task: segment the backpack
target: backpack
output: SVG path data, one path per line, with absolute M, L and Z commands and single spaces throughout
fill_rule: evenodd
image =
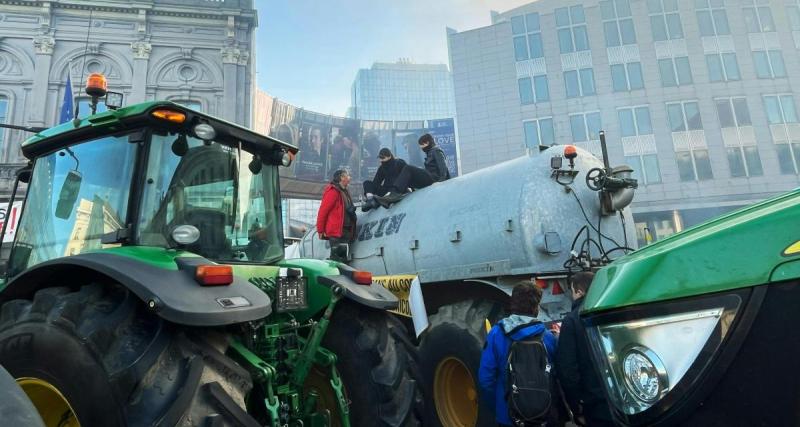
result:
M 524 340 L 516 341 L 512 340 L 507 361 L 507 373 L 506 398 L 509 410 L 509 415 L 514 425 L 545 424 L 549 417 L 552 403 L 551 388 L 551 366 L 547 359 L 547 351 L 543 341 L 544 332 Z

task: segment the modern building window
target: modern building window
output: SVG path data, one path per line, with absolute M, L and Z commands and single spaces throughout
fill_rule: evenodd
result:
M 599 132 L 601 129 L 601 120 L 599 112 L 590 112 L 571 115 L 569 117 L 573 142 L 585 142 L 599 140 Z
M 706 55 L 706 61 L 708 68 L 710 82 L 714 82 L 740 80 L 741 76 L 740 75 L 738 63 L 735 53 L 716 53 Z
M 578 97 L 592 95 L 596 93 L 595 88 L 593 70 L 591 67 L 578 70 L 564 71 L 564 77 L 566 92 L 568 98 Z
M 758 0 L 749 2 L 753 5 L 743 8 L 743 14 L 748 33 L 771 32 L 776 31 L 771 10 L 767 1 Z
M 527 148 L 534 149 L 538 149 L 539 145 L 546 146 L 550 146 L 554 144 L 554 131 L 552 118 L 540 118 L 540 119 L 524 121 L 523 124 L 525 136 L 525 141 Z
M 9 103 L 7 97 L 0 95 L 0 124 L 6 124 L 8 117 L 8 107 Z M 0 128 L 0 144 L 3 144 L 5 136 L 4 128 Z
M 695 0 L 696 14 L 701 36 L 709 36 L 730 35 L 730 28 L 724 4 L 724 0 Z
M 528 77 L 518 79 L 518 84 L 520 100 L 521 104 L 525 105 L 530 104 L 549 101 L 549 89 L 546 75 L 540 75 L 532 78 Z
M 648 0 L 647 5 L 650 16 L 651 27 L 654 41 L 661 41 L 679 39 L 684 37 L 680 16 L 678 12 L 678 0 Z
M 643 135 L 648 135 L 653 133 L 650 115 L 649 107 L 643 106 L 617 109 L 622 137 L 631 137 Z M 625 156 L 626 163 L 634 169 L 633 177 L 643 184 L 653 184 L 661 182 L 660 171 L 656 153 L 649 153 L 631 156 Z
M 756 146 L 726 146 L 727 156 L 732 177 L 755 176 L 759 176 L 763 175 L 763 170 L 758 150 Z M 737 128 L 747 126 L 752 126 L 749 110 L 745 97 L 736 97 L 734 98 L 723 98 L 715 100 L 716 106 L 721 128 Z
M 626 137 L 653 134 L 649 109 L 646 105 L 639 107 L 634 107 L 618 109 L 618 115 L 620 123 L 621 135 L 622 137 Z
M 786 69 L 782 54 L 780 50 L 771 50 L 765 51 L 763 50 L 753 51 L 754 62 L 757 78 L 764 79 L 781 78 L 786 77 Z
M 603 20 L 606 44 L 607 47 L 612 47 L 632 44 L 636 44 L 636 39 L 629 0 L 604 0 L 600 2 L 601 16 Z
M 707 148 L 697 148 L 693 149 L 683 150 L 676 151 L 676 160 L 681 181 L 692 181 L 713 179 L 713 175 L 711 167 Z M 699 130 L 703 129 L 702 123 L 697 102 L 693 101 L 666 104 L 670 126 L 672 132 L 679 132 Z
M 515 16 L 511 18 L 513 41 L 516 61 L 521 61 L 531 59 L 540 58 L 544 56 L 543 51 L 541 31 L 539 17 L 539 13 L 530 13 L 523 15 Z
M 692 75 L 688 57 L 678 57 L 672 58 L 659 59 L 658 62 L 662 85 L 664 87 L 671 87 L 683 85 L 687 85 L 692 83 Z
M 560 53 L 563 54 L 589 50 L 589 43 L 585 16 L 583 6 L 577 4 L 576 6 L 564 7 L 555 9 L 556 24 L 559 43 Z
M 625 163 L 634 169 L 632 176 L 633 178 L 637 179 L 638 183 L 645 185 L 661 183 L 660 170 L 657 154 L 654 153 L 650 154 L 644 154 L 633 156 L 625 156 Z
M 796 31 L 800 31 L 800 0 L 795 5 L 791 5 L 787 6 L 787 13 L 791 29 L 791 30 Z
M 768 121 L 770 125 L 790 124 L 794 124 L 798 123 L 798 116 L 794 99 L 792 95 L 766 95 L 764 99 Z M 775 144 L 778 155 L 779 165 L 781 173 L 786 174 L 797 174 L 800 167 L 800 141 L 781 142 Z
M 611 65 L 612 84 L 614 92 L 628 91 L 640 89 L 644 88 L 641 64 L 638 62 L 631 62 L 633 63 L 619 64 L 615 64 Z

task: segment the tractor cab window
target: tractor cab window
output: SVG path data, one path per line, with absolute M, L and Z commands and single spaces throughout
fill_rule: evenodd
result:
M 11 276 L 36 264 L 62 256 L 74 255 L 111 246 L 101 244 L 101 236 L 125 227 L 127 220 L 128 196 L 133 174 L 136 152 L 136 144 L 127 143 L 128 136 L 109 136 L 72 146 L 36 159 L 25 208 L 10 261 Z
M 274 166 L 251 167 L 254 155 L 238 148 L 216 143 L 206 144 L 199 140 L 185 135 L 153 135 L 150 151 L 139 228 L 139 245 L 175 247 L 170 233 L 179 225 L 191 225 L 199 230 L 199 238 L 193 243 L 184 245 L 185 249 L 216 261 L 231 262 L 260 262 L 276 260 L 283 255 L 279 205 L 277 201 L 277 172 Z

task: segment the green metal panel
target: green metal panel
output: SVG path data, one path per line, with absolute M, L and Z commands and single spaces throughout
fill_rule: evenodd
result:
M 800 239 L 800 189 L 715 219 L 659 241 L 622 258 L 599 271 L 585 300 L 585 311 L 596 311 L 716 292 L 762 284 L 769 282 L 776 267 L 796 257 L 800 260 L 800 253 L 787 256 L 782 252 Z M 798 277 L 800 269 L 795 262 L 776 271 L 783 280 Z

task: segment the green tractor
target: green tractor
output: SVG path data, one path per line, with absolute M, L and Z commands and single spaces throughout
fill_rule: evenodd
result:
M 399 300 L 379 284 L 372 284 L 371 275 L 328 260 L 284 260 L 278 167 L 288 165 L 298 148 L 170 102 L 150 102 L 108 111 L 41 131 L 21 145 L 29 164 L 18 172 L 14 189 L 27 182 L 27 196 L 0 290 L 0 361 L 30 398 L 47 426 L 329 426 L 416 426 L 421 402 L 402 325 L 386 311 L 397 307 Z
M 618 260 L 599 271 L 586 298 L 582 314 L 596 363 L 606 389 L 612 411 L 618 423 L 631 426 L 671 425 L 711 426 L 771 426 L 800 424 L 800 390 L 797 379 L 800 374 L 800 335 L 795 328 L 800 320 L 800 188 L 792 192 L 729 214 L 652 244 Z

